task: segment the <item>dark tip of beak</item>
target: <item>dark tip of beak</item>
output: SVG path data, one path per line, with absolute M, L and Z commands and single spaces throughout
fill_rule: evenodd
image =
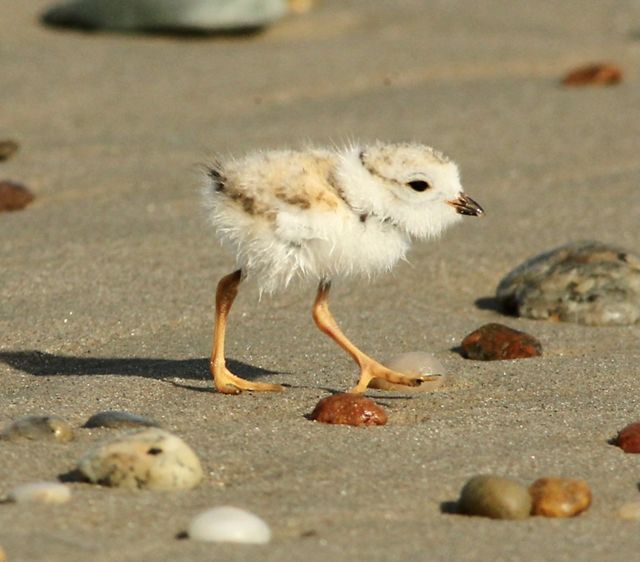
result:
M 456 200 L 446 202 L 454 207 L 457 213 L 468 216 L 484 216 L 485 213 L 482 207 L 470 197 L 461 192 Z

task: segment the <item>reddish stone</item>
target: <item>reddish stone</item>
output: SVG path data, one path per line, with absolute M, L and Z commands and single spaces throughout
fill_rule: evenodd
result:
M 626 453 L 640 453 L 640 422 L 636 422 L 628 425 L 619 432 L 615 443 Z
M 318 402 L 311 415 L 312 419 L 323 423 L 349 425 L 355 426 L 370 425 L 384 425 L 387 421 L 387 415 L 384 409 L 372 400 L 361 395 L 349 393 L 342 393 L 323 398 Z
M 540 342 L 534 337 L 522 332 L 497 323 L 491 323 L 483 326 L 466 336 L 461 344 L 463 357 L 478 360 L 503 360 L 534 357 L 542 354 L 542 347 Z
M 9 211 L 20 210 L 33 201 L 34 196 L 27 188 L 20 184 L 13 182 L 0 180 L 0 211 Z
M 611 64 L 590 64 L 585 66 L 577 68 L 569 72 L 562 80 L 563 85 L 568 86 L 603 85 L 613 85 L 619 83 L 622 79 L 622 71 L 617 67 Z

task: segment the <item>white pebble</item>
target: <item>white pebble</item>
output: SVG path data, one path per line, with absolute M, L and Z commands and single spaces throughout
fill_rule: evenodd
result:
M 619 517 L 623 519 L 630 520 L 640 520 L 640 501 L 635 501 L 633 502 L 625 503 L 619 508 L 618 513 Z
M 441 375 L 437 378 L 423 382 L 420 386 L 411 387 L 388 382 L 383 379 L 376 378 L 371 381 L 370 387 L 385 390 L 390 390 L 408 392 L 419 392 L 432 391 L 442 387 L 446 379 L 445 374 L 445 370 L 441 362 L 431 353 L 420 351 L 414 351 L 398 355 L 384 362 L 385 366 L 395 371 L 408 375 L 418 376 L 427 375 Z
M 271 531 L 268 525 L 259 517 L 245 510 L 230 506 L 224 506 L 207 510 L 194 517 L 190 523 L 188 531 L 189 537 L 195 540 L 211 542 L 229 542 L 255 544 L 267 544 L 271 538 Z
M 19 503 L 30 502 L 34 502 L 50 504 L 59 504 L 68 502 L 71 497 L 71 491 L 69 487 L 61 483 L 41 481 L 42 482 L 33 482 L 20 485 L 11 490 L 7 496 L 8 500 Z
M 111 486 L 135 489 L 142 488 L 160 490 L 169 490 L 190 489 L 199 484 L 203 476 L 201 464 L 193 450 L 180 438 L 156 427 L 124 434 L 115 439 L 99 445 L 84 456 L 78 464 L 78 469 L 90 482 Z

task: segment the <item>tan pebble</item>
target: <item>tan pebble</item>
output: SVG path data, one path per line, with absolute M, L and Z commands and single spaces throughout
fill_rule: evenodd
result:
M 640 520 L 640 501 L 634 501 L 623 504 L 618 511 L 618 516 L 623 519 L 630 520 Z
M 387 421 L 387 415 L 384 409 L 372 400 L 361 395 L 349 393 L 342 393 L 326 397 L 322 399 L 318 402 L 311 415 L 311 419 L 324 423 L 358 426 L 367 425 L 384 425 Z
M 592 499 L 591 491 L 586 481 L 572 479 L 552 477 L 545 477 L 537 480 L 528 488 L 532 499 L 532 515 L 539 515 L 547 517 L 573 517 L 583 512 L 590 506 Z
M 6 562 L 7 560 L 5 551 L 1 545 L 0 547 L 0 562 Z
M 444 374 L 445 370 L 441 362 L 431 353 L 419 351 L 402 353 L 384 362 L 385 366 L 397 372 L 412 376 L 439 375 L 433 380 L 428 380 L 423 382 L 417 386 L 409 386 L 392 383 L 380 378 L 375 378 L 370 382 L 369 387 L 377 389 L 391 391 L 414 392 L 427 392 L 439 389 L 445 384 L 447 378 Z
M 531 498 L 526 487 L 511 479 L 492 475 L 478 475 L 470 479 L 463 488 L 457 506 L 459 512 L 464 514 L 482 516 L 497 519 L 523 519 L 529 516 L 531 508 Z
M 15 442 L 27 440 L 50 440 L 65 443 L 73 440 L 74 436 L 73 428 L 66 420 L 59 416 L 55 415 L 48 415 L 44 416 L 29 416 L 17 419 L 6 428 L 0 435 L 0 439 Z
M 65 503 L 69 501 L 71 497 L 71 491 L 69 487 L 61 483 L 55 482 L 33 482 L 16 486 L 8 495 L 8 500 L 18 503 L 32 502 L 50 504 L 56 504 Z
M 12 140 L 0 140 L 0 160 L 5 160 L 11 157 L 19 149 L 19 145 L 16 141 Z
M 203 476 L 202 468 L 199 459 L 190 447 L 180 438 L 166 431 L 156 428 L 152 428 L 124 434 L 113 440 L 100 444 L 81 459 L 77 469 L 91 482 L 103 485 L 133 489 L 175 490 L 192 488 L 199 484 Z

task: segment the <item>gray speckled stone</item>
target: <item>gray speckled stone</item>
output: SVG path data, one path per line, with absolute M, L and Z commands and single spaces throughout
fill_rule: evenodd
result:
M 85 423 L 83 427 L 88 428 L 94 428 L 101 427 L 115 429 L 145 427 L 159 427 L 159 424 L 153 420 L 124 411 L 102 411 L 91 416 Z
M 583 241 L 568 244 L 528 260 L 509 273 L 498 285 L 496 296 L 506 310 L 527 318 L 557 320 L 595 326 L 606 325 L 626 325 L 636 323 L 640 318 L 640 259 L 619 248 L 593 241 Z
M 287 9 L 286 0 L 92 0 L 76 0 L 57 5 L 46 11 L 42 18 L 44 22 L 51 25 L 115 31 L 183 31 L 208 32 L 253 29 L 266 26 L 284 15 Z
M 68 442 L 74 439 L 74 434 L 73 429 L 69 423 L 58 415 L 47 415 L 45 416 L 29 416 L 17 419 L 3 430 L 0 434 L 0 439 L 13 442 L 28 440 L 45 440 L 61 442 L 61 443 Z

